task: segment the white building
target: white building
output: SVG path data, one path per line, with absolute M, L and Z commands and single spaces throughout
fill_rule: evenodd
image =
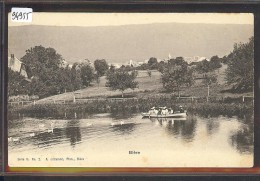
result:
M 145 63 L 141 61 L 138 61 L 140 62 L 134 61 L 131 59 L 132 60 L 128 60 L 130 61 L 125 64 L 128 65 L 132 67 L 137 67 Z M 148 61 L 147 60 L 147 62 L 148 62 Z
M 12 69 L 10 70 L 16 71 L 14 72 L 19 72 L 20 74 L 21 75 L 25 77 L 26 78 L 28 78 L 28 73 L 27 75 L 25 64 L 15 57 L 14 54 L 11 54 L 11 57 L 8 57 L 8 67 Z
M 184 59 L 187 63 L 191 64 L 189 63 L 195 62 L 199 62 L 205 60 L 209 61 L 210 60 L 206 57 L 195 56 L 191 57 L 184 57 Z
M 113 66 L 117 69 L 121 67 L 122 66 L 116 63 L 108 63 L 108 64 L 109 67 Z

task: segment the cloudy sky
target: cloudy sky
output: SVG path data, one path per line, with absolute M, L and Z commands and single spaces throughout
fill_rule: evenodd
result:
M 9 12 L 9 26 L 34 25 L 66 26 L 113 26 L 135 24 L 140 24 L 163 23 L 170 23 L 174 22 L 181 23 L 196 23 L 219 24 L 253 24 L 253 14 L 247 13 L 45 13 L 33 12 L 32 19 L 34 20 L 30 23 L 19 23 L 11 21 L 11 15 Z

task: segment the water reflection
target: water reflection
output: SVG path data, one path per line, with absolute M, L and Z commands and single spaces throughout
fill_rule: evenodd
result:
M 62 139 L 61 139 L 63 135 L 61 131 L 58 129 L 54 129 L 51 131 L 46 130 L 42 132 L 32 133 L 30 133 L 34 136 L 26 137 L 22 140 L 22 144 L 25 145 L 26 143 L 29 144 L 32 142 L 35 145 L 40 148 L 48 147 L 54 145 L 58 144 L 62 142 Z
M 97 114 L 90 117 L 86 114 L 86 118 L 80 119 L 50 119 L 24 118 L 20 120 L 9 120 L 9 136 L 21 138 L 19 143 L 15 142 L 8 142 L 10 154 L 15 153 L 19 154 L 19 151 L 29 152 L 38 151 L 42 148 L 47 152 L 51 153 L 58 149 L 66 151 L 71 150 L 77 154 L 83 150 L 87 150 L 91 148 L 98 150 L 103 147 L 108 150 L 112 150 L 116 147 L 121 146 L 122 151 L 126 146 L 131 146 L 130 150 L 137 147 L 141 150 L 145 150 L 150 146 L 158 148 L 163 154 L 163 151 L 175 150 L 178 155 L 175 157 L 185 157 L 187 153 L 190 158 L 195 153 L 199 155 L 202 152 L 206 153 L 207 148 L 210 150 L 216 150 L 217 157 L 212 156 L 212 160 L 217 160 L 228 153 L 241 157 L 250 155 L 251 156 L 253 152 L 253 121 L 252 116 L 234 117 L 230 118 L 221 116 L 214 118 L 207 118 L 198 116 L 190 115 L 185 119 L 160 118 L 142 119 L 141 115 L 123 112 L 115 113 L 109 114 Z M 44 124 L 46 126 L 39 131 L 39 125 Z M 53 131 L 50 130 L 52 122 L 55 123 Z M 85 115 L 77 114 L 78 117 L 83 117 Z M 188 144 L 189 150 L 186 149 Z M 75 149 L 67 149 L 71 147 Z M 30 134 L 35 132 L 35 135 Z M 221 143 L 221 150 L 219 145 Z
M 241 153 L 253 153 L 253 145 L 254 141 L 253 136 L 253 118 L 251 117 L 245 116 L 245 119 L 242 119 L 243 125 L 230 136 L 231 141 L 231 145 L 236 148 L 236 150 L 240 152 Z
M 77 143 L 81 141 L 80 123 L 79 120 L 72 120 L 74 121 L 69 121 L 67 124 L 65 131 L 66 137 L 67 138 L 69 139 L 72 146 L 74 147 Z
M 166 130 L 169 135 L 172 135 L 178 138 L 180 138 L 184 140 L 186 142 L 191 142 L 193 139 L 195 135 L 196 131 L 197 120 L 193 118 L 185 120 L 178 119 L 178 120 L 171 119 L 173 120 L 168 120 L 168 123 L 166 127 Z
M 128 123 L 130 124 L 115 125 L 111 126 L 111 129 L 112 131 L 117 133 L 118 134 L 124 135 L 125 134 L 131 134 L 134 130 L 136 125 L 134 124 L 136 123 Z
M 207 133 L 209 136 L 217 133 L 219 129 L 220 125 L 220 124 L 219 120 L 213 119 L 208 119 L 206 122 Z

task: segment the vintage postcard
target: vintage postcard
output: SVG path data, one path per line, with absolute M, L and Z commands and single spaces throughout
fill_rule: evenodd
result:
M 13 13 L 9 13 L 8 29 L 8 78 L 8 167 L 159 167 L 174 167 L 252 167 L 254 156 L 254 103 L 254 50 L 254 15 L 247 13 L 49 13 L 41 13 L 18 9 Z

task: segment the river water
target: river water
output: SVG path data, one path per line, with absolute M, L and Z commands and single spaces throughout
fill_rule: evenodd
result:
M 76 119 L 33 118 L 24 116 L 19 119 L 10 119 L 8 123 L 8 164 L 12 167 L 39 167 L 43 166 L 54 167 L 58 166 L 62 167 L 125 167 L 253 167 L 253 120 L 252 116 L 244 116 L 243 118 L 233 117 L 225 117 L 221 116 L 212 118 L 207 118 L 193 115 L 188 117 L 187 120 L 159 119 L 142 119 L 141 114 L 114 114 L 106 113 L 86 116 Z

